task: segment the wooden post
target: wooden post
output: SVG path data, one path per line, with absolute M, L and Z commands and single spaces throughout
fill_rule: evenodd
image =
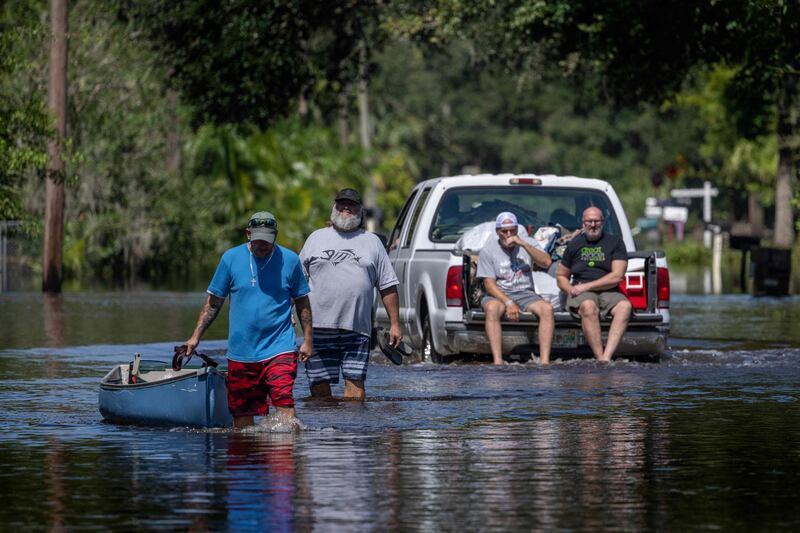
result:
M 362 147 L 369 153 L 371 146 L 371 131 L 369 117 L 368 88 L 367 73 L 367 64 L 368 58 L 367 53 L 366 42 L 362 41 L 361 48 L 359 54 L 359 73 L 357 87 L 357 98 L 359 113 L 360 138 Z M 369 182 L 365 197 L 365 205 L 374 215 L 377 205 L 377 193 L 375 183 L 375 176 L 370 168 Z M 366 220 L 366 230 L 373 232 L 377 229 L 376 219 L 373 215 Z M 371 166 L 371 155 L 368 155 L 368 166 Z
M 795 141 L 793 137 L 800 134 L 799 121 L 792 117 L 794 106 L 800 105 L 800 76 L 789 74 L 784 74 L 780 89 L 778 101 L 777 133 L 778 147 L 778 165 L 776 178 L 775 203 L 774 240 L 777 246 L 790 249 L 795 240 L 794 215 L 791 202 L 793 195 L 797 174 L 795 157 L 799 151 L 792 146 Z
M 46 180 L 44 237 L 43 250 L 43 270 L 42 291 L 50 293 L 60 293 L 63 276 L 63 236 L 64 214 L 64 183 L 65 167 L 63 157 L 63 144 L 66 137 L 67 59 L 67 0 L 51 0 L 51 24 L 52 30 L 50 52 L 49 79 L 49 106 L 56 120 L 56 130 L 54 138 L 47 144 L 50 161 Z
M 712 255 L 712 285 L 714 294 L 722 294 L 721 260 L 723 237 L 719 227 L 718 226 L 714 228 L 713 234 Z
M 169 103 L 168 120 L 168 127 L 166 143 L 167 145 L 167 157 L 166 168 L 168 172 L 173 173 L 178 171 L 181 167 L 182 157 L 180 131 L 180 121 L 178 115 L 179 100 L 177 91 L 171 89 L 167 91 L 166 99 Z
M 359 54 L 359 73 L 357 87 L 357 97 L 359 113 L 360 138 L 362 147 L 368 150 L 371 148 L 371 133 L 369 121 L 368 87 L 367 76 L 367 57 L 366 44 L 363 42 Z
M 349 147 L 349 137 L 350 133 L 349 126 L 349 93 L 350 89 L 349 84 L 343 83 L 341 88 L 337 96 L 337 102 L 338 112 L 337 117 L 339 134 L 340 146 L 345 149 Z

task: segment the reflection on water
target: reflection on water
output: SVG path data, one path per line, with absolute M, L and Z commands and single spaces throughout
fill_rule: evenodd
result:
M 715 276 L 713 270 L 710 266 L 686 266 L 674 263 L 670 263 L 670 284 L 672 294 L 712 295 L 729 294 L 752 294 L 753 279 L 750 275 L 749 256 L 748 262 L 745 266 L 744 277 L 742 274 L 741 265 L 738 258 L 733 262 L 726 263 Z M 795 271 L 791 273 L 789 288 L 796 296 L 800 288 L 800 272 Z
M 64 346 L 64 325 L 63 294 L 43 294 L 43 318 L 44 334 L 46 341 L 45 346 L 50 347 L 59 347 Z
M 138 351 L 148 358 L 167 359 L 173 345 L 192 328 L 202 296 L 124 294 L 68 295 L 48 301 L 39 295 L 1 296 L 0 410 L 0 521 L 6 529 L 136 529 L 268 531 L 454 530 L 641 530 L 645 529 L 794 530 L 800 525 L 795 503 L 800 494 L 800 372 L 799 299 L 753 299 L 743 295 L 677 296 L 673 302 L 673 348 L 661 364 L 558 362 L 546 369 L 532 365 L 418 365 L 395 367 L 376 354 L 369 374 L 367 404 L 312 402 L 302 371 L 296 389 L 298 413 L 306 429 L 299 432 L 276 432 L 269 421 L 253 431 L 136 428 L 103 423 L 97 410 L 98 381 L 106 370 Z M 222 349 L 223 341 L 208 341 L 205 349 Z
M 228 493 L 224 502 L 228 512 L 226 529 L 234 531 L 250 530 L 265 531 L 290 531 L 294 529 L 294 502 L 299 499 L 297 493 L 297 485 L 302 483 L 295 468 L 294 435 L 290 433 L 276 433 L 259 435 L 235 434 L 228 436 L 226 471 Z
M 204 297 L 203 293 L 141 292 L 69 293 L 55 296 L 32 292 L 28 293 L 0 293 L 0 348 L 14 348 L 74 346 L 89 344 L 132 344 L 136 343 L 183 340 L 192 334 Z M 224 338 L 227 330 L 227 305 L 207 333 L 207 338 Z
M 800 346 L 800 329 L 796 326 L 800 321 L 800 296 L 784 297 L 754 297 L 740 294 L 699 297 L 687 295 L 676 295 L 671 300 L 673 322 L 672 333 L 676 339 L 670 343 L 673 350 L 685 346 L 688 340 L 693 347 L 724 347 L 730 350 L 736 347 L 745 348 L 749 350 L 768 347 Z

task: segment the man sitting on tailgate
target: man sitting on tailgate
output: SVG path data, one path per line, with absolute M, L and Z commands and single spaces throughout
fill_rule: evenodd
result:
M 554 329 L 554 317 L 552 305 L 535 293 L 532 274 L 534 263 L 545 269 L 551 265 L 551 258 L 534 239 L 527 238 L 523 239 L 518 234 L 518 220 L 512 212 L 502 212 L 496 218 L 495 224 L 497 239 L 490 238 L 480 251 L 477 270 L 477 278 L 482 278 L 486 294 L 481 303 L 486 315 L 485 326 L 492 354 L 494 364 L 502 364 L 502 331 L 500 320 L 505 315 L 509 321 L 519 321 L 520 311 L 530 311 L 538 316 L 539 354 L 541 364 L 548 364 L 549 360 Z

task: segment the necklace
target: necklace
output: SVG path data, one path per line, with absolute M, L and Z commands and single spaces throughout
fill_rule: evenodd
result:
M 249 259 L 249 264 L 251 272 L 251 286 L 255 287 L 257 282 L 256 276 L 256 272 L 253 266 L 253 254 L 249 244 L 248 243 Z M 274 254 L 275 249 L 274 245 L 272 250 L 266 262 L 261 266 L 257 268 L 260 273 L 267 265 L 271 260 L 271 259 Z

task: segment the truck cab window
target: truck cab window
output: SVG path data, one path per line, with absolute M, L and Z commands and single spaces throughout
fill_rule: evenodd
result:
M 416 204 L 413 214 L 411 222 L 405 241 L 403 245 L 405 248 L 409 246 L 413 237 L 416 226 L 419 219 L 420 213 L 426 201 L 431 189 L 427 188 L 422 191 L 419 199 Z
M 432 242 L 454 243 L 467 231 L 478 224 L 494 220 L 498 213 L 505 211 L 512 211 L 529 233 L 535 232 L 540 226 L 559 225 L 570 231 L 581 228 L 581 216 L 584 208 L 590 206 L 599 207 L 606 217 L 605 231 L 612 234 L 619 234 L 620 230 L 608 197 L 601 191 L 593 190 L 589 192 L 579 189 L 564 187 L 539 187 L 522 185 L 518 186 L 457 187 L 447 190 L 440 201 L 430 227 L 430 238 Z
M 400 241 L 400 237 L 409 209 L 412 204 L 417 192 L 415 189 L 408 198 L 399 215 L 395 226 L 388 240 L 387 246 L 389 250 L 393 250 L 399 247 Z

